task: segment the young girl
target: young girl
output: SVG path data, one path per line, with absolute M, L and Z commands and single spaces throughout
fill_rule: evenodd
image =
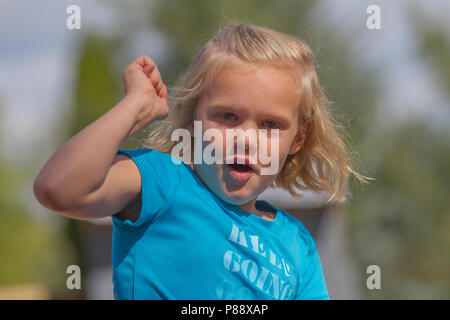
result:
M 346 184 L 350 173 L 363 180 L 350 166 L 351 161 L 328 110 L 328 102 L 319 83 L 313 64 L 313 55 L 309 47 L 297 38 L 262 27 L 240 23 L 225 26 L 203 46 L 186 73 L 172 91 L 168 101 L 167 89 L 154 62 L 143 54 L 125 69 L 123 76 L 126 95 L 118 104 L 67 142 L 48 160 L 33 184 L 35 195 L 42 205 L 65 216 L 80 219 L 89 219 L 112 216 L 114 228 L 112 254 L 114 293 L 116 299 L 329 299 L 315 242 L 303 224 L 282 210 L 257 198 L 267 187 L 282 187 L 296 196 L 296 189 L 327 190 L 335 200 L 344 201 Z M 194 147 L 186 149 L 182 155 L 172 152 L 179 141 L 171 135 L 178 129 L 183 128 L 192 134 L 190 143 L 197 137 L 194 123 L 202 123 L 202 133 L 212 130 L 219 135 L 210 141 L 224 147 L 215 151 L 227 161 L 212 163 L 193 161 Z M 275 173 L 261 174 L 268 165 L 258 155 L 254 163 L 249 161 L 249 149 L 262 143 L 264 137 L 267 149 L 276 155 L 278 167 Z M 134 150 L 118 149 L 122 143 L 156 120 L 158 124 L 145 141 L 143 148 Z M 259 134 L 258 139 L 240 146 L 236 139 L 226 140 L 226 131 L 231 129 L 252 130 Z M 240 147 L 245 149 L 244 154 L 229 156 L 229 151 Z M 200 153 L 211 143 L 202 140 Z

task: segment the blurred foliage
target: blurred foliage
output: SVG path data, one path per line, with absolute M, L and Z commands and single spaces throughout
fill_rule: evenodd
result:
M 423 57 L 433 69 L 437 79 L 437 83 L 441 85 L 443 93 L 450 97 L 450 38 L 449 31 L 443 26 L 439 26 L 436 22 L 426 17 L 412 7 L 410 14 L 411 24 L 413 27 L 419 41 L 419 49 Z
M 65 289 L 65 282 L 61 283 L 60 279 L 66 279 L 65 271 L 73 256 L 72 246 L 66 235 L 56 228 L 49 228 L 43 223 L 38 223 L 36 216 L 31 215 L 28 208 L 24 206 L 24 188 L 31 189 L 30 179 L 36 171 L 29 168 L 13 167 L 4 163 L 0 158 L 0 209 L 2 220 L 0 224 L 0 285 L 11 286 L 34 283 L 43 285 L 56 295 Z
M 434 132 L 418 121 L 409 121 L 393 131 L 388 140 L 385 135 L 379 136 L 378 141 L 372 141 L 379 161 L 369 169 L 376 181 L 367 186 L 363 192 L 357 194 L 348 205 L 351 214 L 352 248 L 361 263 L 361 272 L 365 273 L 364 267 L 373 264 L 380 265 L 382 272 L 382 290 L 366 291 L 370 298 L 410 299 L 445 298 L 450 296 L 450 281 L 448 274 L 450 263 L 450 209 L 448 197 L 450 193 L 450 173 L 448 169 L 450 161 L 450 141 Z M 409 290 L 412 286 L 418 290 Z
M 448 299 L 450 295 L 450 279 L 447 274 L 450 269 L 450 202 L 448 196 L 450 192 L 450 127 L 434 129 L 420 119 L 408 119 L 387 131 L 378 124 L 380 134 L 368 136 L 360 142 L 361 157 L 366 160 L 368 170 L 376 180 L 355 196 L 348 206 L 350 213 L 350 229 L 352 233 L 352 248 L 360 263 L 362 275 L 365 267 L 371 264 L 380 265 L 382 272 L 382 290 L 365 290 L 368 298 L 411 299 Z M 427 62 L 440 87 L 442 93 L 450 106 L 450 44 L 448 32 L 413 8 L 410 17 L 422 58 Z M 369 126 L 370 122 L 360 123 Z
M 108 39 L 92 34 L 87 34 L 82 41 L 79 57 L 78 65 L 77 78 L 75 83 L 76 89 L 73 104 L 74 105 L 73 116 L 70 120 L 68 133 L 70 137 L 76 134 L 92 122 L 100 117 L 120 100 L 121 83 L 113 69 L 112 54 L 117 48 L 118 44 L 118 40 L 114 39 Z

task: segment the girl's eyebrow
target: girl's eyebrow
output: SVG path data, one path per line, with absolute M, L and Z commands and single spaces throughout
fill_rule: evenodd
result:
M 283 124 L 287 124 L 290 122 L 291 118 L 287 115 L 278 114 L 265 112 L 265 113 L 261 114 L 261 117 L 264 118 L 269 119 L 273 119 L 277 120 Z M 231 110 L 240 111 L 246 113 L 248 113 L 247 112 L 246 108 L 239 105 L 231 104 L 223 105 L 225 104 L 214 104 L 210 106 L 216 110 Z
M 240 110 L 245 111 L 246 108 L 243 107 L 238 105 L 228 104 L 220 104 L 214 105 L 214 104 L 210 106 L 215 109 L 227 109 Z
M 211 109 L 215 111 L 233 111 L 240 112 L 246 115 L 247 115 L 248 112 L 245 107 L 239 106 L 240 105 L 226 104 L 213 104 L 212 106 L 211 104 Z
M 263 114 L 262 117 L 265 118 L 270 119 L 274 119 L 278 121 L 282 124 L 286 125 L 290 123 L 290 118 L 283 115 L 274 114 L 270 114 L 266 113 L 268 114 Z

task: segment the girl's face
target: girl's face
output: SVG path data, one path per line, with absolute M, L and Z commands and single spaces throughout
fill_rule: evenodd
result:
M 195 111 L 194 120 L 201 121 L 203 132 L 209 129 L 217 129 L 222 133 L 223 159 L 222 163 L 205 164 L 205 160 L 200 164 L 194 164 L 194 170 L 197 175 L 212 191 L 224 201 L 237 205 L 246 203 L 254 199 L 271 185 L 283 166 L 288 155 L 295 153 L 301 148 L 305 135 L 303 130 L 299 130 L 299 98 L 296 92 L 296 84 L 294 78 L 285 71 L 266 65 L 244 68 L 240 66 L 235 65 L 224 68 L 217 74 L 209 88 L 201 96 Z M 255 158 L 257 162 L 252 166 L 238 166 L 225 164 L 230 157 L 230 150 L 237 152 L 237 140 L 227 141 L 226 129 L 254 130 L 257 138 L 252 145 L 257 151 Z M 275 174 L 262 174 L 261 169 L 271 166 L 261 161 L 259 146 L 262 134 L 266 136 L 265 153 L 272 159 L 277 156 L 278 163 Z M 251 142 L 247 139 L 243 149 L 245 154 L 239 153 L 246 159 L 250 158 L 249 150 Z M 272 155 L 270 150 L 276 150 L 274 143 L 278 143 L 278 155 Z M 271 129 L 279 129 L 279 135 L 271 134 Z M 203 150 L 207 145 L 212 142 L 203 142 Z M 258 129 L 267 129 L 266 134 Z

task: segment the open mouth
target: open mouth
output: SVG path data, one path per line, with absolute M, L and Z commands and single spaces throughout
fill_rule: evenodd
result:
M 241 181 L 245 181 L 249 179 L 250 177 L 254 172 L 254 171 L 251 167 L 251 166 L 244 164 L 227 164 L 226 166 L 230 175 L 236 180 Z
M 254 170 L 248 165 L 244 164 L 243 164 L 229 164 L 230 167 L 234 170 L 240 172 L 249 172 Z

